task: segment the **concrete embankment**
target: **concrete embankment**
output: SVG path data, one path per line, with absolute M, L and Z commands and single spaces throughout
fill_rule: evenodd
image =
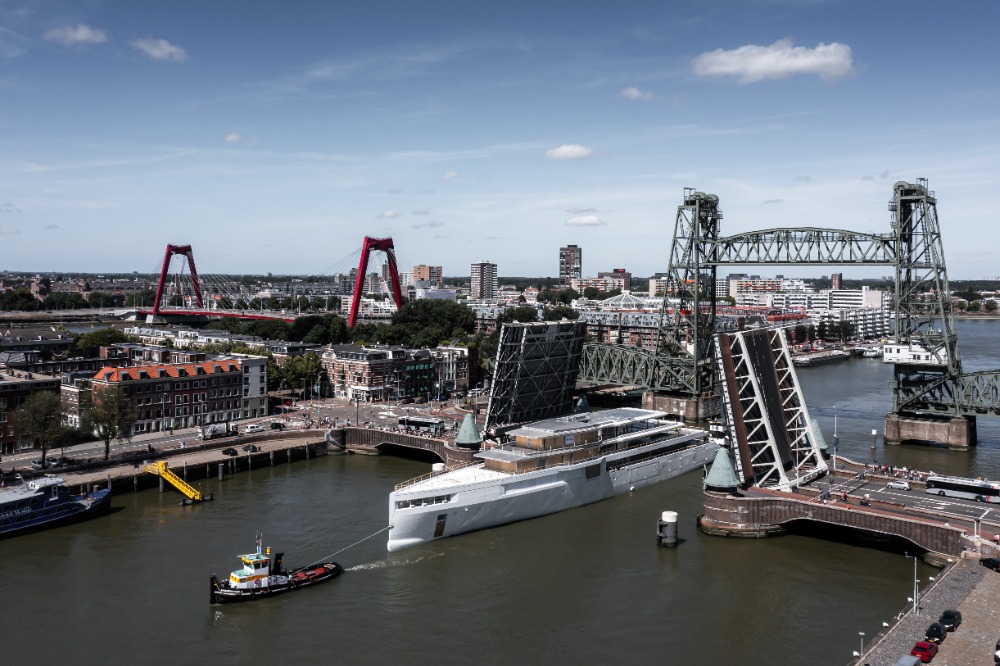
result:
M 963 621 L 956 631 L 949 633 L 933 662 L 951 666 L 979 666 L 991 663 L 995 644 L 1000 637 L 1000 610 L 995 603 L 1000 594 L 1000 575 L 981 566 L 977 555 L 972 555 L 949 564 L 921 594 L 918 607 L 919 613 L 914 614 L 910 605 L 904 607 L 896 618 L 888 619 L 889 627 L 875 637 L 866 648 L 864 656 L 849 663 L 876 666 L 893 666 L 901 655 L 908 655 L 916 642 L 922 640 L 929 625 L 937 620 L 945 609 L 957 609 L 962 613 Z
M 325 429 L 284 432 L 279 435 L 266 434 L 214 440 L 190 446 L 186 445 L 147 454 L 141 459 L 84 470 L 58 472 L 72 489 L 87 489 L 97 486 L 105 487 L 109 485 L 115 493 L 131 492 L 158 487 L 161 482 L 160 478 L 143 472 L 144 464 L 166 459 L 172 471 L 188 482 L 234 474 L 252 469 L 303 460 L 327 454 L 332 450 L 340 450 L 338 446 L 327 442 Z M 234 456 L 225 456 L 220 452 L 226 448 L 234 448 L 238 453 Z M 260 450 L 251 452 L 244 451 L 243 447 L 252 444 Z

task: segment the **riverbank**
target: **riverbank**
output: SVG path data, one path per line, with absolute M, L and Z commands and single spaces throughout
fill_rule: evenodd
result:
M 918 613 L 912 613 L 912 605 L 907 605 L 871 643 L 862 657 L 850 663 L 872 666 L 893 666 L 901 655 L 909 654 L 915 642 L 923 640 L 926 629 L 939 618 L 943 610 L 956 609 L 962 613 L 963 621 L 956 631 L 949 633 L 934 661 L 954 666 L 973 666 L 991 663 L 995 642 L 1000 636 L 998 621 L 1000 613 L 994 602 L 1000 593 L 1000 575 L 980 566 L 978 556 L 973 555 L 948 565 L 919 596 Z

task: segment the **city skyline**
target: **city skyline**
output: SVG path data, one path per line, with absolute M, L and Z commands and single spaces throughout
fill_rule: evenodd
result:
M 393 237 L 400 265 L 442 264 L 446 276 L 459 275 L 477 258 L 488 255 L 506 276 L 556 276 L 558 248 L 573 244 L 587 248 L 586 276 L 621 267 L 640 277 L 665 271 L 676 211 L 686 186 L 719 195 L 724 235 L 773 227 L 815 226 L 887 234 L 893 182 L 927 177 L 938 198 L 944 249 L 951 279 L 979 279 L 998 275 L 991 249 L 982 243 L 1000 170 L 995 32 L 1000 12 L 996 3 L 966 2 L 962 12 L 931 2 L 635 2 L 623 7 L 591 2 L 409 5 L 397 2 L 337 3 L 290 11 L 279 3 L 152 6 L 110 2 L 70 3 L 25 0 L 0 6 L 0 271 L 157 273 L 166 243 L 192 244 L 201 271 L 217 274 L 329 274 L 360 248 L 363 236 Z M 887 272 L 825 266 L 776 269 L 811 277 L 836 272 L 867 279 Z

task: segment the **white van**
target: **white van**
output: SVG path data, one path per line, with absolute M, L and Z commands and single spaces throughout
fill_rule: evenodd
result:
M 248 434 L 261 433 L 265 431 L 262 425 L 256 424 L 250 424 L 245 427 L 243 433 Z

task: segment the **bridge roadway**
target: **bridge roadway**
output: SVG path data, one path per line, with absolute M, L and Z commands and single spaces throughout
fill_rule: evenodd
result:
M 426 451 L 434 454 L 448 467 L 472 462 L 474 451 L 456 447 L 443 439 L 420 436 L 387 429 L 356 427 L 342 428 L 344 435 L 344 443 L 348 451 L 363 453 L 380 453 L 393 446 Z
M 977 502 L 926 494 L 924 483 L 910 480 L 911 491 L 888 489 L 885 484 L 894 477 L 875 474 L 870 469 L 862 475 L 862 466 L 843 458 L 838 458 L 838 473 L 799 488 L 799 492 L 789 493 L 768 489 L 752 488 L 737 496 L 711 492 L 705 492 L 705 512 L 700 523 L 706 533 L 730 536 L 764 536 L 782 534 L 789 523 L 802 520 L 844 527 L 883 537 L 896 536 L 907 540 L 926 553 L 923 559 L 938 565 L 965 552 L 976 550 L 990 555 L 998 551 L 993 539 L 1000 539 L 1000 509 Z

